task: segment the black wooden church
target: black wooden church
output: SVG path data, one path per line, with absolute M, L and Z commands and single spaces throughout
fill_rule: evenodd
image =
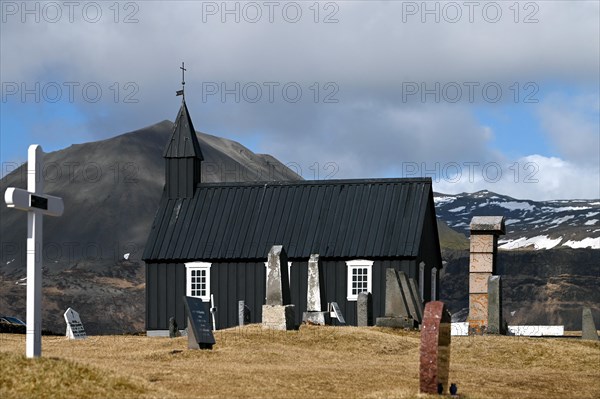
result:
M 326 302 L 338 302 L 347 324 L 356 325 L 356 300 L 359 292 L 368 291 L 373 294 L 373 317 L 384 316 L 385 270 L 392 267 L 406 273 L 417 281 L 423 301 L 436 300 L 439 284 L 439 272 L 442 266 L 431 179 L 383 179 L 234 183 L 202 183 L 201 178 L 203 155 L 184 99 L 179 111 L 172 136 L 165 149 L 166 181 L 162 198 L 143 255 L 146 266 L 146 329 L 149 335 L 161 335 L 168 330 L 169 318 L 174 317 L 181 328 L 186 327 L 182 296 L 195 296 L 207 301 L 214 298 L 216 328 L 221 329 L 238 325 L 238 300 L 244 300 L 251 310 L 251 323 L 260 323 L 266 292 L 266 263 L 269 250 L 274 245 L 283 245 L 287 253 L 292 303 L 296 306 L 296 320 L 299 325 L 306 306 L 308 260 L 311 254 L 320 254 L 322 273 L 321 287 Z

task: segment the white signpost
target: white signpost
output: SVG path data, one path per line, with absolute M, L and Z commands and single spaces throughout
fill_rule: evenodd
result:
M 84 339 L 87 337 L 82 323 L 79 314 L 71 308 L 69 307 L 65 313 L 64 312 L 64 317 L 67 324 L 66 333 L 67 338 L 72 339 Z
M 5 201 L 8 207 L 28 212 L 27 247 L 27 300 L 26 323 L 26 357 L 32 358 L 41 356 L 41 309 L 42 249 L 43 241 L 42 232 L 44 215 L 55 216 L 61 216 L 64 210 L 63 199 L 43 194 L 44 183 L 42 174 L 43 168 L 43 151 L 40 145 L 31 145 L 28 150 L 28 178 L 27 190 L 11 187 L 5 191 Z

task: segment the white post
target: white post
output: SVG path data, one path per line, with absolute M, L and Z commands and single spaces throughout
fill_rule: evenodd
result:
M 42 282 L 42 242 L 43 215 L 56 216 L 61 216 L 64 209 L 62 198 L 47 195 L 43 194 L 43 152 L 40 145 L 30 145 L 28 152 L 28 190 L 10 187 L 5 191 L 5 201 L 8 207 L 28 212 L 27 245 L 27 294 L 26 333 L 26 356 L 30 358 L 41 357 L 41 304 Z
M 30 210 L 28 214 L 27 251 L 27 288 L 26 337 L 26 357 L 31 358 L 41 356 L 41 298 L 42 286 L 41 282 L 42 278 L 41 274 L 42 270 L 42 257 L 41 248 L 43 240 L 43 216 L 41 212 L 36 210 Z M 43 153 L 39 145 L 31 145 L 28 151 L 28 191 L 37 195 L 43 195 L 43 178 L 42 174 L 43 166 Z

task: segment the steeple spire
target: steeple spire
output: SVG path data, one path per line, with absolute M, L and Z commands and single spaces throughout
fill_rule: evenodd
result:
M 185 84 L 184 75 L 186 70 L 182 62 L 182 90 L 177 91 L 177 96 L 183 95 L 182 103 L 175 121 L 173 132 L 163 154 L 166 161 L 166 189 L 170 198 L 176 198 L 189 197 L 193 196 L 196 186 L 201 180 L 201 163 L 204 159 L 196 133 L 185 101 L 184 90 L 183 88 Z

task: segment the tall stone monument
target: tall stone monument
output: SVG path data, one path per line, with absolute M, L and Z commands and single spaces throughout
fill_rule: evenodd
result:
M 504 217 L 500 216 L 477 216 L 472 219 L 470 226 L 471 231 L 470 244 L 469 297 L 469 315 L 468 320 L 470 333 L 483 333 L 487 330 L 488 318 L 488 283 L 489 277 L 496 273 L 497 241 L 499 236 L 505 234 L 505 224 Z
M 328 321 L 328 312 L 323 311 L 323 305 L 325 302 L 322 290 L 320 285 L 321 273 L 319 258 L 319 254 L 311 254 L 308 263 L 307 300 L 307 311 L 303 313 L 303 323 L 318 325 L 325 325 Z
M 40 145 L 31 145 L 28 150 L 28 190 L 11 187 L 6 189 L 5 200 L 7 207 L 24 211 L 28 213 L 27 244 L 27 299 L 26 322 L 26 357 L 32 358 L 41 356 L 41 333 L 42 329 L 41 320 L 42 271 L 43 241 L 43 216 L 61 216 L 65 206 L 61 198 L 44 194 L 44 181 L 43 177 L 44 159 L 44 153 Z
M 420 392 L 428 394 L 447 393 L 448 388 L 450 357 L 451 331 L 451 316 L 443 302 L 439 301 L 433 301 L 427 303 L 424 310 L 424 317 L 421 332 L 420 355 L 420 370 L 419 374 L 420 384 Z
M 287 264 L 288 264 L 286 253 L 282 245 L 277 245 L 272 247 L 268 255 L 267 271 L 266 302 L 262 309 L 262 324 L 264 328 L 279 330 L 290 330 L 295 328 L 295 306 L 291 304 Z
M 596 327 L 594 322 L 592 313 L 590 308 L 585 307 L 587 308 L 583 308 L 582 315 L 582 340 L 589 340 L 598 341 L 599 339 Z

